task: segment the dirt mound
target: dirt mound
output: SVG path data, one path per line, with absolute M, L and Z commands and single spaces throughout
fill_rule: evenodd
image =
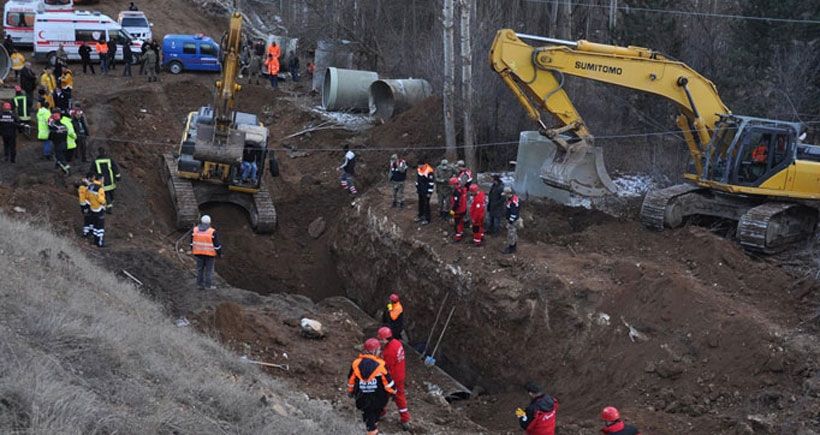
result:
M 441 145 L 443 151 L 444 130 L 442 101 L 440 97 L 433 96 L 424 100 L 413 107 L 371 130 L 370 141 L 374 146 L 385 147 L 406 147 L 410 149 L 422 147 L 430 147 Z

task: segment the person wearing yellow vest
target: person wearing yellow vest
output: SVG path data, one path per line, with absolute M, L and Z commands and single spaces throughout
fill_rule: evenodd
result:
M 20 72 L 23 68 L 25 64 L 25 56 L 17 50 L 15 48 L 10 55 L 12 65 L 12 69 L 14 72 L 16 82 L 19 81 Z
M 53 145 L 49 137 L 50 131 L 48 126 L 48 122 L 51 116 L 51 112 L 46 105 L 40 103 L 36 114 L 38 131 L 37 129 L 37 139 L 42 141 L 43 145 L 43 159 L 48 160 L 51 158 Z
M 41 74 L 39 80 L 39 85 L 45 89 L 47 95 L 51 95 L 53 93 L 57 86 L 56 80 L 52 71 L 52 66 L 46 66 L 44 70 Z
M 97 173 L 101 174 L 103 178 L 103 186 L 108 200 L 106 208 L 107 213 L 112 213 L 114 200 L 114 192 L 117 187 L 117 182 L 120 180 L 121 176 L 119 169 L 116 163 L 110 158 L 101 146 L 98 150 L 98 156 L 94 163 L 94 167 Z
M 91 183 L 90 179 L 94 174 L 89 173 L 77 183 L 77 190 L 80 209 L 83 219 L 82 236 L 86 239 L 91 232 L 92 226 L 92 218 L 89 205 L 89 201 L 86 197 L 88 187 Z
M 403 308 L 398 294 L 393 293 L 389 297 L 389 301 L 384 312 L 382 322 L 383 324 L 391 329 L 393 337 L 400 338 L 403 331 Z
M 72 162 L 75 150 L 77 146 L 76 140 L 77 136 L 70 116 L 61 116 L 60 121 L 61 124 L 66 127 L 67 130 L 66 147 L 64 155 L 64 160 L 68 163 Z
M 85 198 L 88 204 L 90 216 L 90 231 L 93 235 L 92 243 L 101 248 L 104 247 L 105 221 L 105 213 L 106 195 L 102 185 L 102 176 L 96 173 L 92 175 L 92 180 L 85 192 Z
M 191 243 L 192 253 L 195 257 L 196 261 L 197 279 L 197 286 L 199 290 L 210 289 L 215 289 L 212 282 L 212 278 L 216 256 L 221 256 L 222 245 L 219 241 L 216 231 L 211 225 L 211 218 L 207 215 L 203 215 L 198 225 L 193 228 Z
M 60 85 L 67 96 L 69 101 L 73 100 L 72 99 L 73 87 L 74 83 L 73 72 L 69 68 L 65 67 L 60 78 Z

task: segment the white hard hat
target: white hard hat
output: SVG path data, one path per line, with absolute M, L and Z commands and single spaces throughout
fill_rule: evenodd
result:
M 209 225 L 211 222 L 211 217 L 208 215 L 203 215 L 201 218 L 201 223 L 204 224 Z

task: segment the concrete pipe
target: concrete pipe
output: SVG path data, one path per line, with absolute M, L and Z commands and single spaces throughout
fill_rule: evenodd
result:
M 11 69 L 11 64 L 10 53 L 7 52 L 4 47 L 0 46 L 0 80 L 5 80 L 9 73 Z
M 360 111 L 369 109 L 369 89 L 372 84 L 379 79 L 377 73 L 370 71 L 352 70 L 329 67 L 325 75 L 322 90 L 322 104 L 325 109 L 330 111 L 347 110 L 355 110 Z
M 428 81 L 421 79 L 403 79 L 391 80 L 385 79 L 376 81 L 370 86 L 369 101 L 370 114 L 380 120 L 388 120 L 393 116 L 408 109 L 431 95 L 432 95 L 432 87 Z

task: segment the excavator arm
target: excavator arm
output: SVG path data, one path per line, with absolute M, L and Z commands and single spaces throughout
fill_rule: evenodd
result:
M 216 92 L 214 105 L 216 124 L 216 134 L 226 136 L 233 123 L 232 114 L 235 107 L 235 98 L 241 87 L 236 80 L 240 67 L 241 35 L 243 19 L 239 11 L 234 11 L 231 16 L 228 31 L 221 47 L 223 54 L 222 76 L 215 84 Z
M 686 65 L 645 48 L 616 46 L 580 41 L 566 41 L 536 36 L 517 34 L 509 29 L 502 29 L 496 35 L 490 54 L 491 65 L 514 94 L 532 119 L 537 122 L 546 136 L 553 140 L 560 149 L 551 165 L 546 164 L 541 177 L 549 184 L 590 196 L 598 196 L 615 190 L 603 166 L 601 149 L 592 145 L 592 135 L 563 87 L 564 75 L 575 76 L 655 94 L 673 101 L 682 111 L 676 122 L 683 132 L 698 173 L 702 173 L 702 156 L 720 116 L 731 113 L 721 100 L 713 83 Z M 548 129 L 542 118 L 542 111 L 553 115 L 562 125 L 556 129 Z M 523 38 L 549 44 L 543 47 L 533 47 L 523 41 Z M 571 132 L 575 137 L 574 141 L 562 139 L 560 133 Z M 579 186 L 578 179 L 587 180 Z

